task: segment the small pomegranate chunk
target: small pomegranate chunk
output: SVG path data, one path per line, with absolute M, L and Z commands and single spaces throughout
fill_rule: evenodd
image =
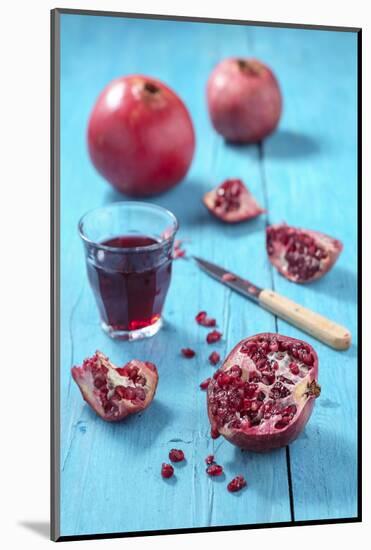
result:
M 266 234 L 266 241 L 267 251 L 269 259 L 279 273 L 289 280 L 296 283 L 308 283 L 320 278 L 330 270 L 338 258 L 343 248 L 342 243 L 338 240 L 317 231 L 303 229 L 289 226 L 285 224 L 280 224 L 267 227 Z
M 208 455 L 205 460 L 206 464 L 209 465 L 213 464 L 215 462 L 214 457 L 214 455 Z
M 190 348 L 183 348 L 181 351 L 182 355 L 187 358 L 193 358 L 196 354 L 194 350 Z
M 239 475 L 234 478 L 228 483 L 227 488 L 229 492 L 237 492 L 239 491 L 247 485 L 247 483 L 243 476 Z
M 206 379 L 202 382 L 200 383 L 200 387 L 202 390 L 206 390 L 208 387 L 211 380 L 211 378 L 208 378 Z
M 220 340 L 222 336 L 222 333 L 216 330 L 209 332 L 206 339 L 207 343 L 211 344 L 216 342 Z
M 264 333 L 252 336 L 238 343 L 229 354 L 221 367 L 215 372 L 208 385 L 207 392 L 207 408 L 213 436 L 223 435 L 227 440 L 237 446 L 250 451 L 263 452 L 286 446 L 298 437 L 309 419 L 316 399 L 320 393 L 320 387 L 317 382 L 318 374 L 318 360 L 315 350 L 306 342 L 277 334 Z
M 220 360 L 220 354 L 217 352 L 215 351 L 211 353 L 209 357 L 209 362 L 213 365 L 217 365 Z
M 219 476 L 223 474 L 223 467 L 217 464 L 210 464 L 206 470 L 206 473 L 210 476 Z
M 205 194 L 203 200 L 204 204 L 213 215 L 225 222 L 230 223 L 235 223 L 247 220 L 256 217 L 265 212 L 259 205 L 241 179 L 228 179 L 218 186 Z
M 78 386 L 84 399 L 100 417 L 107 421 L 118 421 L 129 415 L 143 410 L 149 406 L 154 397 L 158 381 L 158 374 L 156 366 L 152 363 L 132 360 L 122 367 L 115 367 L 103 353 L 98 351 L 91 357 L 84 360 L 82 366 L 74 366 L 71 370 L 72 377 Z
M 212 327 L 216 326 L 216 320 L 207 316 L 207 312 L 205 311 L 201 311 L 196 315 L 195 319 L 198 324 L 202 326 L 208 327 Z
M 167 479 L 172 477 L 174 473 L 174 469 L 172 465 L 165 463 L 162 464 L 161 473 L 162 477 Z
M 184 460 L 185 458 L 184 452 L 182 450 L 178 449 L 171 449 L 171 451 L 169 453 L 169 459 L 173 462 L 180 462 Z

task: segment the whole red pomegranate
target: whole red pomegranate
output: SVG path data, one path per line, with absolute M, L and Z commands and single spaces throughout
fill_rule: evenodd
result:
M 208 386 L 207 395 L 207 404 L 212 436 L 216 437 L 220 434 L 233 444 L 250 451 L 263 452 L 288 445 L 301 433 L 311 414 L 315 399 L 320 393 L 320 388 L 317 383 L 318 371 L 318 357 L 313 348 L 305 342 L 278 334 L 262 333 L 250 337 L 239 342 L 227 357 L 223 365 L 214 375 Z
M 205 194 L 203 200 L 204 204 L 213 215 L 225 222 L 230 223 L 236 223 L 256 217 L 265 211 L 259 205 L 241 179 L 228 179 L 215 188 Z
M 280 119 L 282 108 L 282 99 L 279 85 L 272 71 L 260 61 L 254 59 L 238 58 L 228 58 L 218 64 L 211 74 L 207 84 L 207 97 L 209 112 L 214 128 L 229 141 L 250 143 L 257 142 L 263 139 L 274 131 Z
M 98 351 L 91 358 L 85 359 L 81 367 L 74 366 L 71 370 L 73 378 L 78 385 L 84 399 L 100 417 L 108 421 L 118 421 L 131 414 L 141 411 L 149 406 L 154 397 L 158 381 L 158 373 L 155 365 L 149 362 L 144 362 L 137 360 L 132 360 L 120 368 L 114 366 L 105 355 Z
M 101 93 L 91 113 L 88 125 L 88 146 L 91 159 L 98 172 L 120 191 L 132 196 L 145 196 L 160 193 L 174 186 L 184 178 L 192 161 L 195 145 L 195 138 L 193 126 L 189 113 L 181 99 L 167 86 L 154 78 L 138 75 L 133 75 L 119 78 L 111 82 Z
M 276 225 L 268 226 L 266 230 L 266 243 L 268 256 L 271 262 L 282 275 L 291 281 L 297 283 L 305 283 L 313 281 L 320 278 L 331 269 L 342 251 L 343 247 L 342 243 L 338 240 L 317 231 L 303 229 L 290 226 L 286 224 L 278 224 Z

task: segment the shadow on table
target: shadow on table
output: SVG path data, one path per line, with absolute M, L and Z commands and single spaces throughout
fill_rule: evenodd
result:
M 320 149 L 319 143 L 310 136 L 306 134 L 283 129 L 279 129 L 261 143 L 263 153 L 266 158 L 280 158 L 285 159 L 303 157 L 309 156 L 318 153 Z M 247 155 L 253 154 L 258 144 L 254 143 L 248 144 L 225 141 L 225 146 L 229 148 L 233 148 L 235 152 Z
M 320 279 L 311 283 L 311 287 L 317 292 L 328 295 L 341 301 L 357 303 L 357 278 L 355 273 L 344 267 L 340 266 L 335 266 L 331 272 L 322 279 Z
M 171 210 L 179 220 L 181 228 L 189 226 L 193 227 L 201 223 L 205 223 L 205 217 L 208 213 L 202 202 L 202 198 L 205 190 L 213 186 L 213 181 L 209 183 L 190 178 L 187 178 L 178 185 L 168 191 L 161 194 L 148 197 L 129 197 L 112 188 L 107 189 L 105 197 L 105 203 L 124 201 L 141 201 L 155 204 Z
M 43 538 L 45 538 L 49 539 L 50 537 L 50 523 L 45 521 L 22 521 L 18 522 L 18 524 L 23 527 L 32 531 L 39 535 Z
M 313 155 L 319 152 L 320 148 L 320 144 L 310 136 L 305 134 L 282 129 L 278 129 L 274 134 L 263 143 L 263 150 L 266 157 L 282 158 L 282 159 L 302 157 Z

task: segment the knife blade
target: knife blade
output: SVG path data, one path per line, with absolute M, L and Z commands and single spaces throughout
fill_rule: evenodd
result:
M 253 301 L 265 309 L 335 349 L 340 350 L 345 350 L 349 348 L 351 343 L 351 335 L 348 329 L 311 310 L 304 307 L 283 296 L 272 290 L 260 288 L 248 280 L 237 275 L 213 263 L 193 255 L 193 258 L 199 267 L 210 276 L 232 289 Z

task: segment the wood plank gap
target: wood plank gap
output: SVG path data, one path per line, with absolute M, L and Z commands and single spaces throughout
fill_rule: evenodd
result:
M 269 224 L 269 205 L 267 187 L 267 181 L 265 172 L 264 167 L 264 151 L 262 142 L 259 142 L 258 146 L 259 156 L 259 161 L 261 176 L 264 200 L 264 206 L 267 211 L 267 214 L 265 224 L 266 228 Z M 295 521 L 295 513 L 294 504 L 293 489 L 291 469 L 290 456 L 290 451 L 289 446 L 286 446 L 286 463 L 287 469 L 288 487 L 289 495 L 290 513 L 291 521 Z M 274 277 L 273 273 L 273 269 L 271 265 L 269 265 L 269 269 L 271 282 L 271 286 L 272 290 L 275 290 Z M 274 316 L 275 320 L 275 329 L 278 334 L 278 320 L 277 316 Z

